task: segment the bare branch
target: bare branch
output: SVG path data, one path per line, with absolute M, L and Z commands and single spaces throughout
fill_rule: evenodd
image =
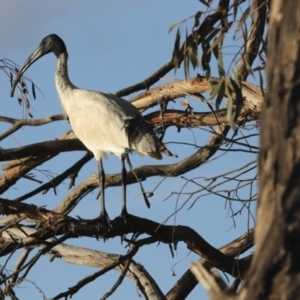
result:
M 15 201 L 19 201 L 17 202 L 23 201 L 39 193 L 39 192 L 43 192 L 43 194 L 47 193 L 50 188 L 54 189 L 68 177 L 75 173 L 77 173 L 82 167 L 85 164 L 93 158 L 92 154 L 89 151 L 83 158 L 78 161 L 72 166 L 59 175 L 54 178 L 48 182 L 42 185 L 36 189 L 22 196 L 15 199 Z M 72 184 L 73 186 L 74 179 L 72 179 Z
M 201 282 L 205 289 L 206 289 L 212 300 L 217 300 L 221 299 L 228 300 L 232 299 L 230 296 L 229 298 L 225 292 L 227 288 L 226 284 L 224 281 L 216 271 L 212 270 L 210 270 L 199 262 L 195 263 L 191 263 L 191 270 L 194 274 L 199 282 Z
M 198 254 L 217 268 L 235 276 L 244 272 L 248 265 L 248 261 L 244 262 L 243 260 L 237 261 L 225 255 L 213 247 L 208 243 L 197 233 L 192 229 L 186 226 L 170 226 L 159 224 L 150 220 L 145 219 L 130 215 L 126 221 L 118 218 L 112 221 L 113 229 L 108 230 L 107 225 L 100 222 L 90 221 L 92 222 L 83 221 L 79 221 L 67 216 L 34 206 L 23 203 L 12 202 L 4 199 L 0 199 L 0 212 L 7 215 L 12 214 L 25 214 L 27 217 L 40 223 L 41 229 L 29 236 L 22 239 L 18 242 L 19 247 L 32 246 L 44 243 L 48 239 L 57 235 L 65 235 L 67 238 L 80 236 L 100 237 L 111 238 L 117 236 L 122 236 L 129 233 L 145 233 L 164 243 L 177 243 L 181 241 L 185 243 L 189 249 Z M 1 257 L 7 253 L 8 247 L 1 252 Z M 51 243 L 51 249 L 55 244 Z
M 68 288 L 68 291 L 61 293 L 51 299 L 56 300 L 63 298 L 67 298 L 69 295 L 70 297 L 73 295 L 79 290 L 87 284 L 93 281 L 97 278 L 101 276 L 111 270 L 128 260 L 132 260 L 131 259 L 137 252 L 139 248 L 140 247 L 132 247 L 128 254 L 119 257 L 115 262 L 111 263 L 111 265 L 101 270 L 96 272 L 93 274 L 86 277 L 81 280 L 74 286 Z
M 111 264 L 119 259 L 121 255 L 106 253 L 82 247 L 77 247 L 61 243 L 52 248 L 47 254 L 52 256 L 52 260 L 56 257 L 68 263 L 87 266 L 89 267 L 104 268 L 111 266 Z M 154 280 L 142 265 L 138 264 L 133 259 L 126 274 L 133 282 L 136 286 L 144 295 L 147 300 L 151 294 L 151 299 L 158 300 L 164 299 L 164 296 Z M 36 229 L 25 227 L 21 230 L 17 228 L 11 228 L 8 234 L 15 236 L 16 239 L 21 239 L 27 236 L 31 235 L 37 231 Z M 5 232 L 3 237 L 7 242 L 11 241 L 11 237 Z M 121 273 L 123 268 L 121 263 L 114 268 Z M 51 242 L 56 239 L 51 238 L 46 241 Z M 152 298 L 155 294 L 156 298 Z
M 185 299 L 188 295 L 195 287 L 199 283 L 195 277 L 189 268 L 166 295 L 166 298 L 170 300 L 170 299 L 175 300 Z M 219 248 L 220 251 L 227 255 L 231 257 L 235 257 L 240 255 L 248 250 L 253 247 L 254 239 L 254 229 L 250 229 L 250 230 L 238 238 L 231 242 Z M 207 265 L 205 266 L 209 268 L 213 267 L 201 258 L 198 262 Z
M 6 117 L 2 116 L 0 116 L 0 122 L 4 122 L 11 123 L 13 126 L 8 130 L 2 134 L 0 136 L 0 141 L 4 139 L 24 126 L 38 126 L 50 123 L 54 121 L 57 121 L 65 119 L 65 115 L 51 115 L 42 119 L 32 119 L 34 120 L 26 119 L 20 120 Z
M 144 111 L 149 108 L 154 106 L 162 102 L 165 102 L 176 99 L 180 97 L 207 92 L 211 92 L 213 85 L 221 81 L 221 79 L 213 77 L 210 78 L 210 82 L 205 77 L 199 76 L 197 77 L 180 81 L 176 81 L 166 85 L 157 87 L 146 91 L 135 97 L 130 102 L 137 107 L 140 111 Z M 244 98 L 244 109 L 249 109 L 255 112 L 260 112 L 263 101 L 263 96 L 260 88 L 254 85 L 247 82 L 242 81 L 242 94 Z

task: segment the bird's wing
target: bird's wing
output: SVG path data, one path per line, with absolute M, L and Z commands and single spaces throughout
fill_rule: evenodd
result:
M 125 130 L 126 121 L 141 115 L 140 113 L 135 107 L 125 100 L 111 94 L 102 93 L 77 89 L 73 95 L 73 99 L 67 109 L 67 113 L 69 117 L 72 128 L 80 140 L 84 143 L 87 148 L 95 154 L 96 152 L 100 150 L 118 155 L 129 150 L 128 137 Z
M 122 123 L 126 120 L 134 118 L 141 115 L 140 111 L 134 106 L 129 102 L 113 94 L 90 91 L 86 90 L 76 89 L 75 94 L 76 99 L 84 99 L 85 104 L 94 107 L 97 109 L 101 110 L 103 114 L 106 114 L 109 119 L 118 119 L 118 122 Z

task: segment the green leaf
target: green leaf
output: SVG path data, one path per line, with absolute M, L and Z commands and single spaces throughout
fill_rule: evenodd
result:
M 199 61 L 198 54 L 197 50 L 198 50 L 196 43 L 193 43 L 189 48 L 188 55 L 191 63 L 194 69 L 198 66 L 199 66 Z
M 190 60 L 188 55 L 185 55 L 184 58 L 184 71 L 185 79 L 188 79 L 189 77 L 189 66 Z
M 235 94 L 235 100 L 236 110 L 234 118 L 236 120 L 240 113 L 243 105 L 243 99 L 241 87 L 241 84 L 232 78 L 230 78 L 230 83 L 232 87 Z
M 246 59 L 242 59 L 244 60 L 246 69 L 251 76 L 255 79 L 256 79 L 255 76 L 255 75 L 252 68 L 251 67 L 248 60 Z
M 219 92 L 222 84 L 222 81 L 219 82 L 215 85 L 213 86 L 211 91 L 210 94 L 210 100 L 214 99 Z
M 194 19 L 193 31 L 196 27 L 198 27 L 200 23 L 200 18 L 202 14 L 202 13 L 203 12 L 199 11 L 195 14 Z
M 221 28 L 214 28 L 212 27 L 211 29 L 205 37 L 204 42 L 204 43 L 209 42 L 220 32 Z
M 234 14 L 233 13 L 234 17 L 234 20 L 236 20 L 237 11 L 240 4 L 240 1 L 238 0 L 234 0 L 234 2 L 232 6 L 233 6 Z
M 235 39 L 237 35 L 241 29 L 244 24 L 246 20 L 249 15 L 250 11 L 250 5 L 244 12 L 242 15 L 241 19 L 239 21 L 236 29 L 234 35 L 233 39 Z
M 168 33 L 170 33 L 174 28 L 175 27 L 181 22 L 176 22 L 174 23 L 173 23 L 169 26 Z
M 211 74 L 211 70 L 209 65 L 208 64 L 205 76 L 208 82 L 209 80 L 210 82 Z
M 202 55 L 201 62 L 203 70 L 206 71 L 208 69 L 211 58 L 211 53 L 212 52 L 208 53 L 208 49 L 210 48 L 210 44 L 208 43 L 201 43 L 202 49 L 202 53 L 203 53 Z
M 233 101 L 231 94 L 229 89 L 227 87 L 227 112 L 226 117 L 228 121 L 228 123 L 233 130 L 236 130 L 238 128 L 236 124 L 232 115 Z
M 188 40 L 188 36 L 189 36 L 187 27 L 185 27 L 185 37 L 184 48 L 184 52 L 183 50 L 184 56 L 186 54 L 188 50 L 188 46 L 187 42 Z
M 210 48 L 209 48 L 208 52 L 209 52 L 214 48 L 221 43 L 222 43 L 223 40 L 225 36 L 225 34 L 223 31 L 214 41 Z
M 225 76 L 224 64 L 223 63 L 223 58 L 221 50 L 221 43 L 220 43 L 215 47 L 213 48 L 213 52 L 218 62 L 218 68 L 219 76 L 220 78 Z
M 32 83 L 32 92 L 34 100 L 36 99 L 36 97 L 35 86 L 33 82 Z
M 263 97 L 265 97 L 264 84 L 263 76 L 262 75 L 260 70 L 258 71 L 259 73 L 259 79 L 260 85 L 260 89 L 262 93 Z
M 225 81 L 225 79 L 224 79 L 219 83 L 221 83 L 218 93 L 216 100 L 215 106 L 216 104 L 216 109 L 218 112 L 221 103 L 224 97 L 226 84 Z
M 177 57 L 175 57 L 173 58 L 174 68 L 174 74 L 176 74 L 177 70 L 179 67 L 179 61 Z
M 174 65 L 174 71 L 176 75 L 176 70 L 178 69 L 179 65 L 180 49 L 180 34 L 179 27 L 176 34 L 176 38 L 175 40 L 173 52 L 172 56 Z
M 222 55 L 220 55 L 218 61 L 218 66 L 219 76 L 220 78 L 225 76 L 225 72 L 223 64 L 223 59 Z

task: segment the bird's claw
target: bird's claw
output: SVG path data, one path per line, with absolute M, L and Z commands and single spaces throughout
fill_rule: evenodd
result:
M 106 223 L 109 229 L 111 229 L 113 227 L 107 214 L 103 214 L 101 213 L 97 218 L 91 219 L 87 219 L 81 218 L 81 217 L 77 215 L 77 218 L 80 220 L 78 221 L 93 222 L 97 222 Z
M 98 221 L 103 222 L 101 223 L 106 223 L 109 229 L 111 229 L 113 227 L 111 223 L 107 213 L 101 213 L 99 217 L 95 219 Z
M 116 218 L 121 219 L 123 220 L 125 224 L 127 224 L 127 220 L 129 216 L 128 212 L 126 212 L 128 211 L 123 209 L 121 212 L 121 214 Z

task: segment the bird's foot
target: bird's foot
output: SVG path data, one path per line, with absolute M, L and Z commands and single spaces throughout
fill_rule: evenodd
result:
M 97 222 L 106 223 L 109 229 L 113 228 L 112 227 L 112 225 L 109 218 L 107 213 L 105 212 L 106 213 L 101 212 L 101 213 L 97 218 L 91 219 L 84 219 L 78 216 L 77 216 L 80 221 L 93 222 Z
M 112 225 L 109 218 L 107 213 L 105 212 L 101 212 L 98 218 L 96 218 L 96 220 L 107 224 L 108 228 L 112 228 Z
M 130 215 L 128 214 L 127 209 L 125 209 L 123 208 L 120 215 L 116 218 L 121 219 L 127 224 L 127 220 Z

